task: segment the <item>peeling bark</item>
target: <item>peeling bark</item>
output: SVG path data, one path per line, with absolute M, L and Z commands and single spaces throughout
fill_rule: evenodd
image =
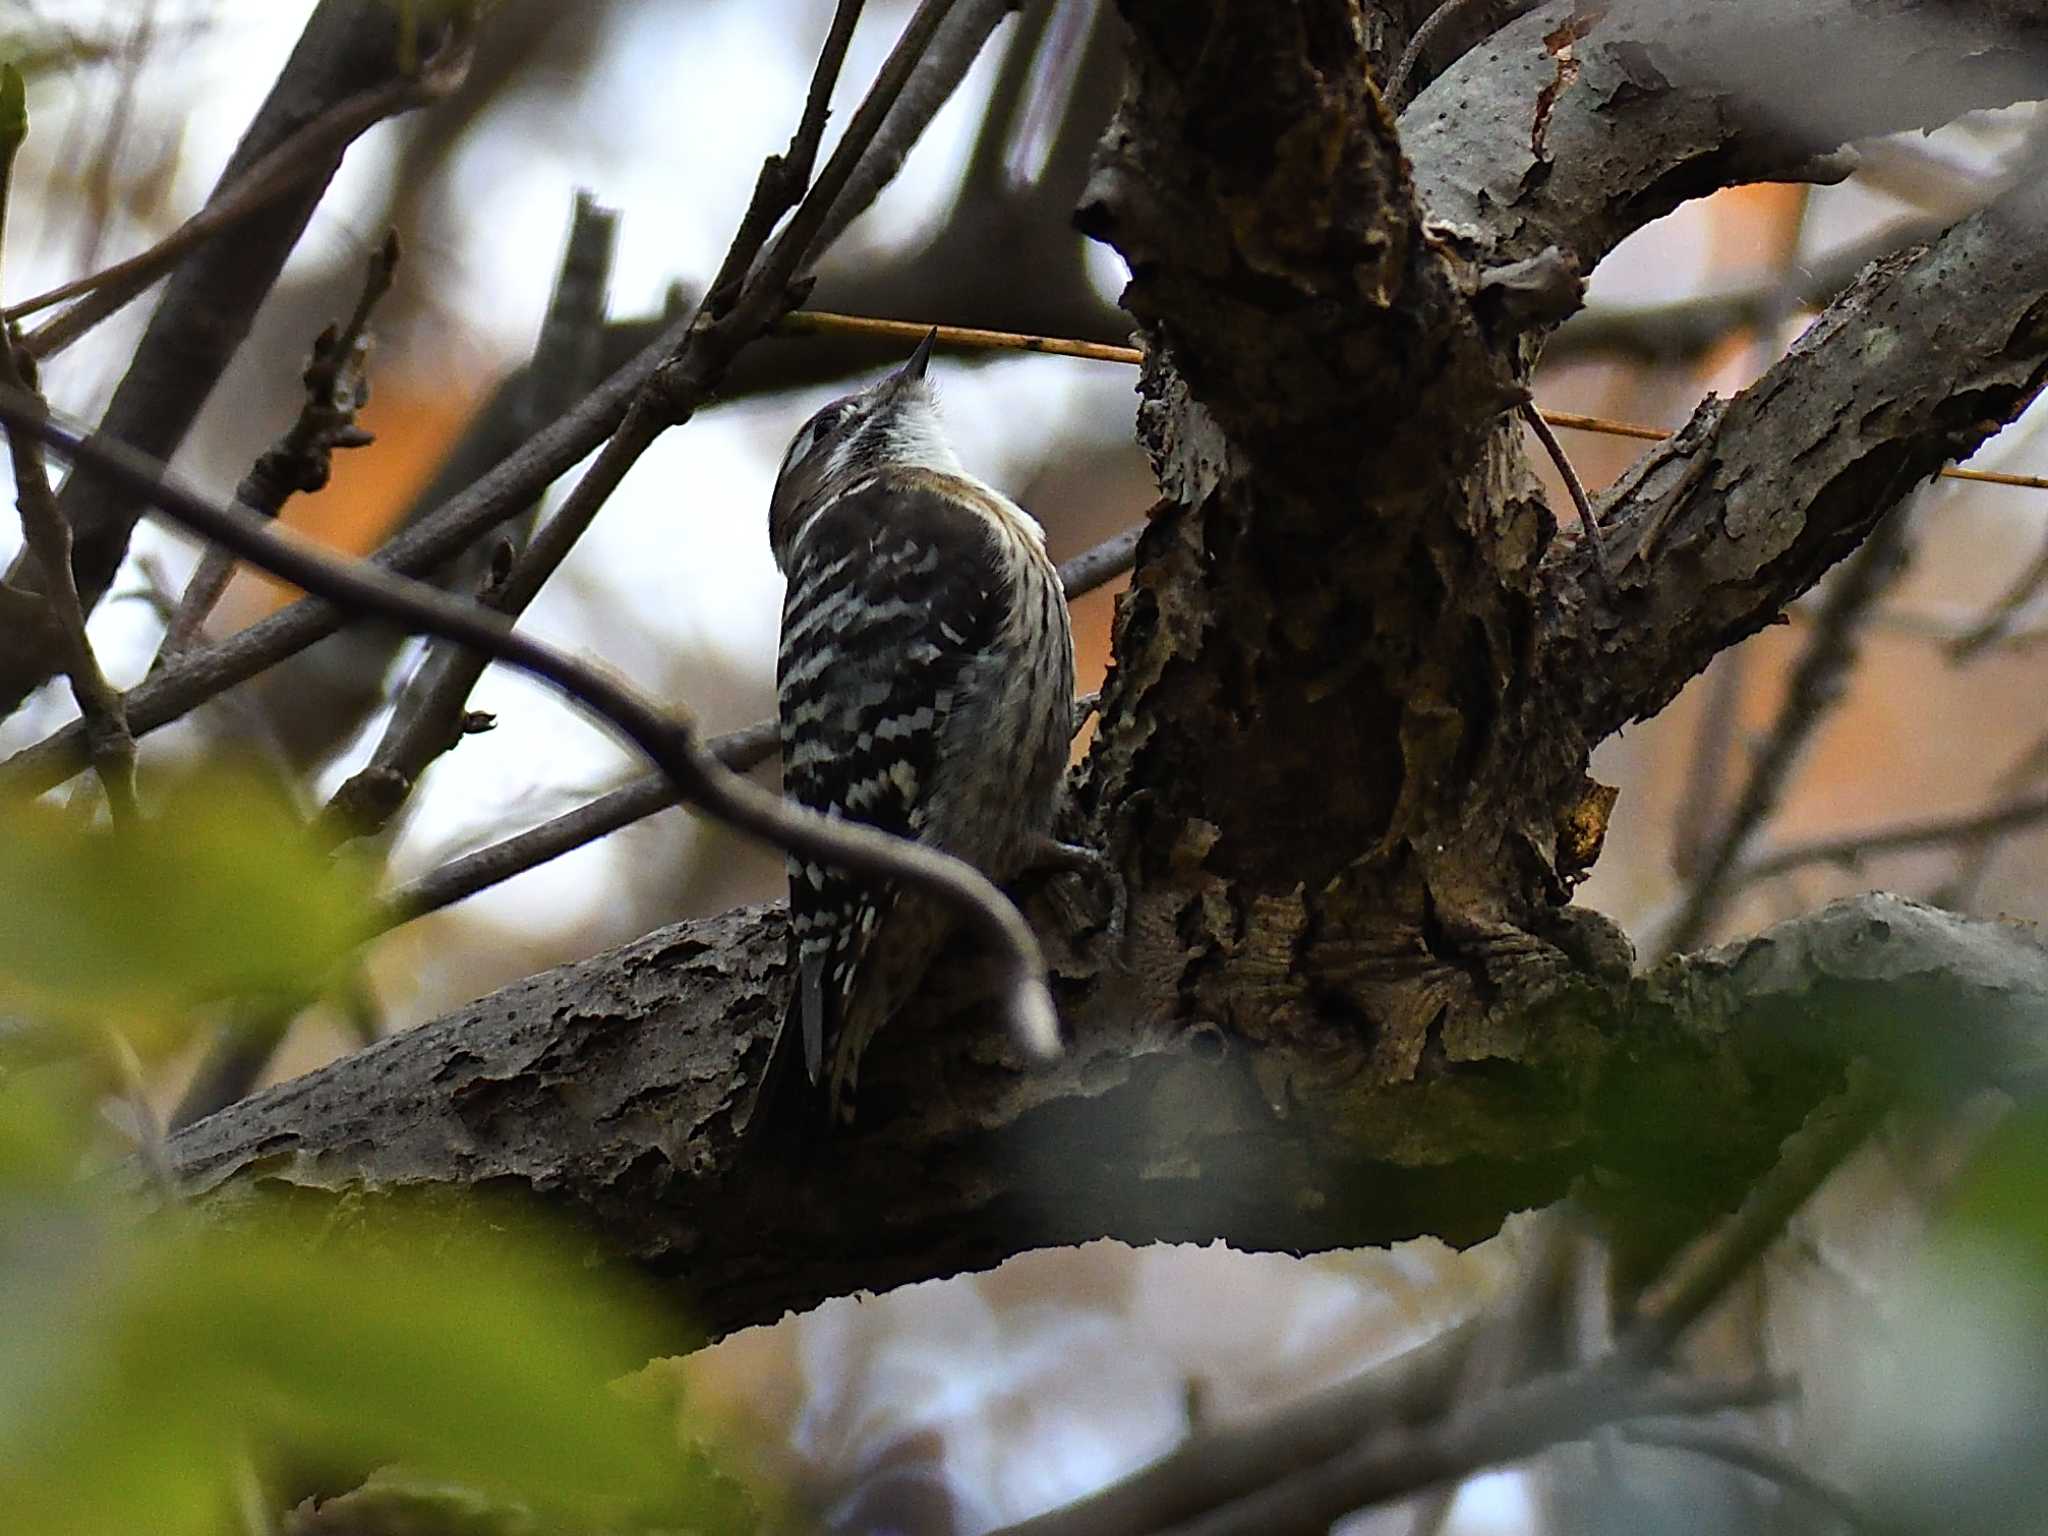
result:
M 1684 0 L 1554 0 L 1489 39 L 1432 83 L 1404 112 L 1400 124 L 1422 203 L 1488 266 L 1529 256 L 1555 244 L 1589 269 L 1626 235 L 1691 198 L 1749 180 L 1839 179 L 1853 165 L 1833 153 L 1853 139 L 1940 125 L 1968 110 L 2039 98 L 2048 50 L 2048 7 L 2037 0 L 1722 0 L 1708 7 Z
M 1914 1084 L 1965 1087 L 2024 1072 L 2040 1055 L 2039 1011 L 2048 992 L 2048 950 L 2034 934 L 1878 896 L 1838 904 L 1724 949 L 1668 962 L 1642 977 L 1577 978 L 1490 1042 L 1483 1067 L 1437 1058 L 1398 1082 L 1383 1082 L 1374 1044 L 1335 1015 L 1259 1042 L 1150 1022 L 1131 981 L 1095 988 L 1076 1018 L 1071 1052 L 1051 1069 L 1028 1070 L 992 1018 L 907 1017 L 879 1038 L 863 1065 L 863 1124 L 833 1153 L 764 1165 L 744 1159 L 732 1130 L 784 1000 L 782 923 L 764 908 L 662 930 L 611 954 L 532 978 L 188 1128 L 169 1142 L 180 1181 L 220 1215 L 269 1198 L 361 1197 L 480 1187 L 529 1190 L 585 1227 L 595 1247 L 675 1278 L 695 1319 L 716 1336 L 839 1295 L 986 1267 L 1027 1248 L 1109 1237 L 1303 1251 L 1384 1243 L 1428 1232 L 1459 1243 L 1489 1235 L 1507 1212 L 1551 1201 L 1588 1177 L 1601 1199 L 1684 1234 L 1742 1192 L 1811 1107 L 1839 1086 L 1849 1056 L 1866 1053 Z

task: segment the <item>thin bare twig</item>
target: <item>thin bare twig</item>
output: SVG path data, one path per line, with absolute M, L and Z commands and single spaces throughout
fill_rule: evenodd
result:
M 2018 826 L 1997 825 L 1963 838 L 1955 871 L 1933 893 L 1938 904 L 1965 911 L 1975 906 L 1980 889 L 2000 851 L 2003 837 Z M 2048 770 L 2048 733 L 2032 740 L 1995 779 L 1991 790 L 1997 798 L 1993 810 L 2020 800 L 2023 791 L 2035 785 Z M 2018 643 L 2018 632 L 2003 638 L 2000 643 Z
M 387 893 L 378 913 L 379 927 L 393 927 L 455 903 L 680 803 L 676 792 L 663 775 L 653 774 L 641 777 L 586 804 L 504 840 L 456 858 Z M 1100 588 L 1130 569 L 1143 523 L 1120 533 L 1065 563 L 1060 570 L 1069 599 Z M 732 771 L 744 772 L 770 759 L 778 742 L 776 723 L 768 719 L 708 741 L 704 748 Z
M 2048 822 L 2048 794 L 2040 794 L 1953 816 L 1895 823 L 1788 844 L 1762 852 L 1739 869 L 1737 878 L 1745 883 L 1767 880 L 1812 864 L 1832 864 L 1855 869 L 1866 859 L 1924 848 L 1966 843 Z
M 1005 1529 L 999 1536 L 1144 1536 L 1224 1506 L 1263 1487 L 1292 1470 L 1312 1467 L 1358 1443 L 1362 1437 L 1410 1429 L 1438 1418 L 1454 1403 L 1467 1359 L 1485 1323 L 1475 1316 L 1351 1379 L 1245 1424 L 1197 1434 L 1162 1458 L 1083 1498 Z
M 371 256 L 362 288 L 350 317 L 339 329 L 329 326 L 316 340 L 302 381 L 307 399 L 298 416 L 278 441 L 260 455 L 237 489 L 235 500 L 265 515 L 275 516 L 292 493 L 318 491 L 328 482 L 334 449 L 367 446 L 372 438 L 355 425 L 357 413 L 367 402 L 367 326 L 372 310 L 392 285 L 400 254 L 397 232 L 392 229 Z M 234 567 L 233 558 L 217 548 L 208 548 L 182 593 L 151 665 L 152 670 L 189 649 L 229 583 Z
M 2010 634 L 2019 616 L 2048 582 L 2048 541 L 1970 630 L 1950 645 L 1950 659 L 1957 663 L 1967 662 L 1984 650 L 2002 641 Z
M 1532 1380 L 1471 1406 L 1463 1401 L 1472 1355 L 1489 1324 L 1471 1319 L 1387 1366 L 1253 1423 L 1198 1436 L 1154 1464 L 1081 1500 L 1006 1529 L 1001 1536 L 1273 1536 L 1277 1533 L 1320 1533 L 1347 1514 L 1441 1487 L 1612 1424 L 1767 1403 L 1784 1396 L 1782 1384 L 1659 1380 L 1672 1346 L 1776 1240 L 1793 1214 L 1873 1128 L 1888 1102 L 1885 1086 L 1873 1070 L 1857 1062 L 1844 1095 L 1815 1112 L 1729 1222 L 1668 1272 L 1615 1346 L 1593 1362 Z
M 154 44 L 158 0 L 144 0 L 120 50 L 120 60 L 110 108 L 104 115 L 98 147 L 89 158 L 84 200 L 89 210 L 80 265 L 91 267 L 97 263 L 115 201 L 115 177 L 133 118 L 135 101 L 144 63 Z
M 72 568 L 70 530 L 52 489 L 40 443 L 17 423 L 7 432 L 25 544 L 41 568 L 46 618 L 60 637 L 58 654 L 80 712 L 89 759 L 104 788 L 110 816 L 117 827 L 132 824 L 139 814 L 135 777 L 135 743 L 127 723 L 123 699 L 103 673 L 90 640 Z M 39 402 L 32 362 L 8 335 L 0 335 L 0 383 L 27 400 Z
M 1796 264 L 1751 283 L 1712 290 L 1684 299 L 1641 305 L 1590 305 L 1567 320 L 1545 344 L 1545 360 L 1609 352 L 1653 364 L 1670 363 L 1698 357 L 1732 334 L 1774 327 L 1800 309 L 1820 310 L 1840 294 L 1871 262 L 1936 237 L 1981 202 L 1973 205 L 1938 217 L 1916 215 L 1896 220 L 1810 263 Z M 1983 188 L 1982 201 L 1987 203 L 2003 186 Z
M 1623 1332 L 1615 1354 L 1647 1371 L 1661 1364 L 1684 1333 L 1727 1293 L 1728 1289 L 1778 1238 L 1791 1218 L 1876 1127 L 1890 1104 L 1890 1091 L 1874 1068 L 1861 1060 L 1850 1064 L 1847 1087 L 1836 1098 L 1814 1109 L 1801 1129 L 1786 1141 L 1778 1163 L 1750 1192 L 1734 1216 L 1707 1242 L 1681 1258 L 1649 1291 L 1650 1299 Z
M 1410 103 L 1413 77 L 1429 47 L 1453 24 L 1466 14 L 1486 4 L 1490 0 L 1443 0 L 1415 32 L 1391 74 L 1383 94 L 1390 111 L 1396 116 Z M 1533 7 L 1536 0 L 1527 0 L 1513 10 L 1516 15 Z
M 786 334 L 850 334 L 901 340 L 913 344 L 935 330 L 937 347 L 1030 352 L 1133 365 L 1142 364 L 1144 354 L 1140 349 L 1073 339 L 849 315 L 813 310 L 797 310 L 783 317 L 776 328 Z
M 1772 1403 L 1785 1396 L 1784 1384 L 1770 1380 L 1727 1383 L 1705 1381 L 1643 1382 L 1618 1374 L 1603 1364 L 1544 1379 L 1509 1391 L 1472 1410 L 1422 1428 L 1372 1436 L 1356 1448 L 1239 1501 L 1180 1525 L 1155 1528 L 1167 1536 L 1321 1536 L 1338 1520 L 1356 1511 L 1383 1506 L 1505 1464 L 1523 1460 L 1552 1446 L 1583 1439 L 1602 1426 L 1649 1418 L 1697 1415 Z
M 998 24 L 1019 5 L 1013 0 L 948 0 L 947 14 L 941 17 L 914 71 L 874 135 L 873 142 L 838 193 L 813 236 L 801 270 L 838 239 L 896 174 L 927 126 L 954 93 Z
M 1680 880 L 1690 881 L 1698 875 L 1704 856 L 1724 818 L 1730 762 L 1742 733 L 1741 706 L 1752 657 L 1739 646 L 1719 652 L 1712 658 L 1698 684 L 1702 697 L 1688 745 L 1680 801 L 1674 812 L 1669 852 L 1670 867 Z
M 142 1063 L 130 1039 L 120 1029 L 108 1028 L 105 1032 L 105 1042 L 120 1089 L 123 1103 L 133 1121 L 133 1137 L 141 1162 L 157 1191 L 169 1201 L 177 1195 L 177 1181 L 166 1150 L 164 1130 L 149 1099 Z
M 607 438 L 604 451 L 549 526 L 570 539 L 662 428 L 682 423 L 710 394 L 740 348 L 775 323 L 799 296 L 795 270 L 810 252 L 826 206 L 842 188 L 951 0 L 925 0 L 885 63 L 833 156 L 769 253 L 753 270 L 731 312 L 714 317 L 705 309 L 674 324 L 561 420 L 462 493 L 388 542 L 374 559 L 383 568 L 411 576 L 433 569 L 489 529 L 519 513 L 547 484 Z M 146 731 L 160 726 L 337 630 L 345 617 L 330 605 L 309 599 L 215 646 L 196 651 L 134 689 L 128 702 L 131 728 Z M 34 793 L 60 782 L 81 767 L 82 734 L 66 729 L 0 763 L 0 788 Z
M 839 229 L 831 224 L 835 206 L 851 185 L 872 148 L 880 152 L 890 147 L 877 141 L 943 23 L 959 0 L 921 0 L 813 185 L 745 285 L 757 291 L 764 324 L 771 324 L 802 298 L 789 292 L 790 284 L 812 264 Z
M 1910 606 L 1879 607 L 1866 623 L 1869 631 L 1945 645 L 1951 644 L 1974 630 L 1980 613 L 1954 603 L 1916 603 Z M 2038 601 L 2021 610 L 2012 629 L 1995 642 L 2001 649 L 2022 650 L 2048 643 L 2048 602 Z M 1801 599 L 1785 611 L 1792 625 L 1810 628 L 1814 622 L 1815 606 Z
M 1568 429 L 1661 443 L 1674 435 L 1665 429 L 1582 413 L 1545 409 L 1542 414 L 1551 425 Z M 1938 478 L 1951 479 L 2037 490 L 2048 490 L 2048 477 L 2000 471 L 1970 469 L 1951 465 L 1936 471 Z
M 1006 46 L 997 76 L 983 99 L 980 118 L 954 204 L 955 208 L 978 208 L 1008 194 L 1011 184 L 1010 162 L 1027 93 L 1033 90 L 1038 59 L 1054 16 L 1065 4 L 1092 20 L 1094 0 L 1049 0 L 1045 3 L 1017 7 L 1020 21 Z M 1066 38 L 1055 44 L 1063 57 L 1076 63 L 1086 39 Z M 1063 23 L 1072 19 L 1063 13 Z
M 829 102 L 865 0 L 839 0 L 812 76 L 805 104 L 787 152 L 765 159 L 739 229 L 707 293 L 704 307 L 708 313 L 719 314 L 730 308 L 751 265 L 781 217 L 795 206 L 808 188 L 829 110 Z
M 1843 1521 L 1853 1530 L 1866 1531 L 1878 1528 L 1868 1515 L 1847 1492 L 1795 1462 L 1781 1450 L 1729 1431 L 1702 1425 L 1674 1424 L 1637 1424 L 1621 1429 L 1621 1438 L 1630 1444 L 1685 1452 L 1733 1467 L 1776 1485 L 1807 1500 Z
M 381 830 L 397 812 L 429 765 L 463 738 L 471 726 L 466 704 L 488 661 L 482 654 L 459 646 L 436 646 L 428 650 L 399 698 L 391 720 L 369 763 L 334 792 L 316 825 L 322 840 L 332 845 Z M 562 264 L 529 372 L 528 407 L 536 417 L 552 417 L 595 383 L 597 330 L 602 326 L 617 233 L 617 216 L 581 192 L 576 197 Z M 531 549 L 521 555 L 516 539 L 501 546 L 508 567 L 486 575 L 480 600 L 515 621 L 555 568 L 552 561 L 534 570 Z
M 298 1003 L 266 1001 L 235 1005 L 229 1017 L 216 1029 L 205 1053 L 168 1118 L 169 1129 L 174 1133 L 247 1097 L 267 1069 L 301 1008 Z
M 177 229 L 146 251 L 10 307 L 3 315 L 11 321 L 70 299 L 78 301 L 26 335 L 23 345 L 39 359 L 54 354 L 137 297 L 195 247 L 269 205 L 339 154 L 345 147 L 374 123 L 442 98 L 457 90 L 466 76 L 474 41 L 470 28 L 461 25 L 417 74 L 388 81 L 338 102 L 272 149 Z
M 35 398 L 12 388 L 0 391 L 0 416 L 79 462 L 88 462 L 181 525 L 225 545 L 241 557 L 347 608 L 477 647 L 547 683 L 613 727 L 667 774 L 685 797 L 717 818 L 785 850 L 921 890 L 958 912 L 1007 962 L 1010 1016 L 1021 1042 L 1036 1055 L 1058 1054 L 1058 1028 L 1040 947 L 1029 925 L 995 886 L 969 865 L 929 848 L 794 806 L 734 775 L 703 750 L 690 726 L 673 718 L 616 678 L 516 631 L 498 614 L 425 585 L 334 555 L 244 508 L 215 503 L 169 477 L 165 467 L 44 412 Z
M 51 486 L 40 442 L 18 426 L 7 433 L 25 544 L 41 568 L 45 620 L 58 633 L 61 658 L 91 744 L 91 758 L 105 789 L 110 817 L 117 827 L 132 824 L 139 812 L 135 782 L 135 750 L 120 696 L 102 672 L 86 629 L 84 611 L 72 570 L 70 531 Z M 0 246 L 3 242 L 15 160 L 28 132 L 24 79 L 10 62 L 0 66 Z M 0 322 L 0 382 L 42 408 L 33 361 Z
M 1551 459 L 1572 500 L 1578 515 L 1583 537 L 1592 549 L 1595 568 L 1602 583 L 1612 589 L 1612 575 L 1606 550 L 1601 538 L 1596 512 L 1581 480 L 1550 424 L 1534 403 L 1525 401 L 1521 408 L 1521 415 Z
M 378 930 L 394 927 L 455 903 L 682 803 L 666 776 L 656 773 L 642 776 L 583 805 L 518 834 L 453 859 L 387 893 L 373 919 Z M 778 739 L 775 721 L 765 721 L 706 741 L 705 750 L 734 772 L 744 772 L 774 756 Z
M 1796 665 L 1777 717 L 1754 757 L 1749 775 L 1726 820 L 1701 857 L 1698 870 L 1674 918 L 1657 939 L 1658 952 L 1668 954 L 1693 947 L 1705 936 L 1738 889 L 1734 877 L 1753 838 L 1769 819 L 1806 744 L 1842 694 L 1855 661 L 1861 621 L 1904 568 L 1908 558 L 1909 509 L 1901 507 L 1885 517 L 1829 585 L 1814 628 Z
M 1574 1248 L 1566 1225 L 1575 1219 L 1568 1202 L 1533 1215 L 1531 1238 L 1508 1294 L 1486 1316 L 1461 1373 L 1455 1396 L 1461 1402 L 1493 1397 L 1557 1362 L 1562 1305 L 1572 1285 Z M 1420 1499 L 1409 1536 L 1437 1536 L 1444 1530 L 1461 1485 L 1448 1481 Z

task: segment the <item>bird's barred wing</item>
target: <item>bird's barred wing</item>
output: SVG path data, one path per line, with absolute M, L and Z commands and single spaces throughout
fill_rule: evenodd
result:
M 992 546 L 977 519 L 930 490 L 877 484 L 840 498 L 814 515 L 792 559 L 778 664 L 778 700 L 785 795 L 807 807 L 905 836 L 918 836 L 945 723 L 965 662 L 992 644 L 1009 598 Z M 791 858 L 790 895 L 806 1072 L 814 1084 L 820 1081 L 831 1037 L 844 1021 L 862 959 L 894 896 L 827 865 Z M 860 1020 L 863 1035 L 882 1020 Z

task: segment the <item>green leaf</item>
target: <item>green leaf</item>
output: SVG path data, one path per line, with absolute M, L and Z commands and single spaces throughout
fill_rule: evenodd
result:
M 88 1147 L 92 1108 L 97 1095 L 93 1074 L 76 1059 L 24 1070 L 0 1068 L 0 1202 L 19 1191 L 60 1189 L 72 1182 Z
M 29 123 L 25 95 L 25 82 L 21 70 L 12 62 L 0 63 L 0 155 L 12 155 L 27 137 Z
M 282 1450 L 296 1464 L 337 1468 L 354 1480 L 390 1460 L 410 1475 L 448 1480 L 536 1508 L 598 1519 L 657 1510 L 670 1522 L 732 1498 L 680 1450 L 672 1421 L 658 1407 L 619 1390 L 607 1379 L 677 1341 L 646 1293 L 594 1270 L 531 1223 L 498 1212 L 489 1223 L 394 1212 L 384 1205 L 322 1225 L 274 1211 L 239 1229 L 167 1227 L 128 1233 L 122 1242 L 78 1247 L 53 1288 L 63 1301 L 0 1314 L 0 1365 L 38 1358 L 34 1341 L 8 1337 L 20 1317 L 39 1337 L 69 1340 L 62 1373 L 40 1372 L 43 1390 L 32 1412 L 0 1390 L 0 1503 L 10 1528 L 51 1536 L 209 1535 L 222 1527 L 244 1458 Z
M 118 1024 L 146 1047 L 195 1004 L 226 997 L 309 995 L 364 936 L 369 887 L 360 867 L 323 856 L 308 840 L 298 817 L 270 791 L 240 779 L 211 775 L 171 784 L 144 823 L 120 832 L 82 826 L 42 803 L 0 802 L 0 1007 L 86 1025 Z
M 1943 1247 L 1961 1246 L 1973 1251 L 1989 1243 L 2025 1269 L 2048 1305 L 2048 1204 L 2042 1197 L 2048 1186 L 2048 1109 L 2026 1105 L 2004 1118 L 1959 1181 L 1935 1235 Z

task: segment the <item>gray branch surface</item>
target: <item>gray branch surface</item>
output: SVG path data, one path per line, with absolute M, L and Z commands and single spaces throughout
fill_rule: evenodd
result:
M 1596 858 L 1614 796 L 1587 777 L 1590 749 L 1805 590 L 1923 476 L 2018 413 L 2043 376 L 2048 273 L 2031 189 L 1865 276 L 1771 375 L 1648 457 L 1606 505 L 1614 584 L 1593 580 L 1584 541 L 1563 539 L 1522 456 L 1515 414 L 1543 337 L 1577 301 L 1579 276 L 1627 232 L 1686 198 L 1757 175 L 1830 174 L 1843 140 L 2036 94 L 2045 4 L 1835 0 L 1544 7 L 1447 67 L 1395 126 L 1371 81 L 1385 44 L 1346 0 L 1123 0 L 1132 79 L 1080 205 L 1084 227 L 1120 248 L 1134 276 L 1123 300 L 1148 342 L 1139 426 L 1167 499 L 1144 533 L 1069 831 L 1106 848 L 1131 892 L 1126 941 L 1110 954 L 1094 896 L 1062 880 L 1027 895 L 1056 965 L 1071 1051 L 1050 1069 L 1026 1070 L 963 950 L 869 1052 L 857 1131 L 831 1150 L 743 1164 L 732 1134 L 785 996 L 781 918 L 758 910 L 665 930 L 605 957 L 542 975 L 190 1128 L 170 1143 L 179 1175 L 222 1207 L 271 1193 L 524 1186 L 579 1217 L 597 1245 L 674 1276 L 714 1333 L 840 1294 L 984 1266 L 1026 1247 L 1106 1236 L 1304 1250 L 1430 1234 L 1467 1242 L 1579 1180 L 1626 1209 L 1639 1267 L 1726 1211 L 1860 1055 L 1915 1083 L 2035 1077 L 2048 956 L 2033 935 L 1872 896 L 1634 977 L 1627 939 L 1568 899 Z
M 2031 0 L 1727 0 L 1705 7 L 1688 0 L 1636 0 L 1608 6 L 1553 0 L 1474 49 L 1421 92 L 1400 118 L 1422 203 L 1458 240 L 1470 240 L 1489 267 L 1534 255 L 1555 244 L 1588 269 L 1628 233 L 1690 199 L 1745 180 L 1839 180 L 1854 164 L 1834 154 L 1852 139 L 1940 125 L 1965 111 L 2039 98 L 2048 72 L 2048 5 Z
M 1212 1028 L 1168 1028 L 1145 1022 L 1164 1003 L 1126 977 L 1082 983 L 1069 1054 L 1053 1067 L 1029 1070 L 991 1010 L 898 1020 L 863 1065 L 863 1125 L 831 1154 L 765 1166 L 742 1159 L 734 1128 L 785 1001 L 782 922 L 774 909 L 748 909 L 661 930 L 610 954 L 530 978 L 175 1134 L 167 1150 L 180 1180 L 219 1211 L 280 1194 L 527 1188 L 584 1224 L 599 1247 L 675 1276 L 694 1315 L 714 1336 L 851 1292 L 983 1268 L 1026 1248 L 1114 1237 L 1132 1242 L 1229 1240 L 1240 1248 L 1306 1251 L 1395 1241 L 1428 1230 L 1462 1242 L 1488 1234 L 1507 1212 L 1557 1198 L 1578 1175 L 1611 1167 L 1711 1203 L 1729 1201 L 1766 1166 L 1806 1111 L 1839 1086 L 1849 1056 L 1866 1053 L 1915 1082 L 2024 1080 L 2042 1059 L 2048 949 L 2031 931 L 1971 921 L 1890 896 L 1841 902 L 1731 947 L 1673 960 L 1637 980 L 1573 984 L 1532 1011 L 1525 1035 L 1485 1064 L 1354 1095 L 1350 1119 L 1315 1112 L 1289 1092 L 1290 1083 L 1379 1077 L 1371 1043 L 1334 1021 L 1313 1035 L 1249 1051 Z M 1465 1155 L 1447 1163 L 1406 1131 L 1432 1117 L 1467 1121 Z

